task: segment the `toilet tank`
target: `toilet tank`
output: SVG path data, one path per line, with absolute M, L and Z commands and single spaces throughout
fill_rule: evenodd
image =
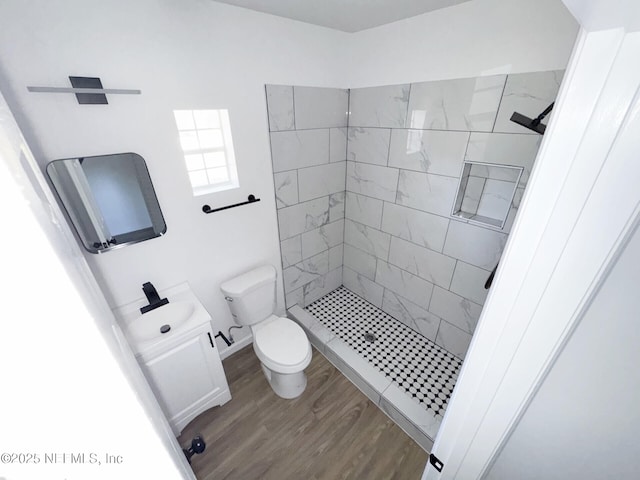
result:
M 220 288 L 224 295 L 235 322 L 241 325 L 253 325 L 264 320 L 274 313 L 276 304 L 276 269 L 270 265 L 266 265 L 247 272 L 223 283 Z

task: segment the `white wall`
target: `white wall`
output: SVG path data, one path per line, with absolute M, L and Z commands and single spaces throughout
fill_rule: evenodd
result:
M 353 35 L 343 52 L 347 69 L 347 85 L 351 88 L 508 73 L 565 69 L 578 31 L 578 24 L 559 0 L 476 0 L 360 32 Z
M 635 0 L 562 0 L 584 29 L 590 31 L 595 31 L 622 27 L 627 31 L 631 32 L 640 30 L 640 4 Z
M 90 478 L 95 479 L 126 478 L 195 478 L 164 416 L 95 281 L 58 208 L 3 98 L 0 93 L 0 200 L 5 207 L 2 218 L 4 231 L 8 232 L 0 250 L 0 314 L 3 319 L 0 339 L 1 407 L 0 412 L 2 465 L 0 471 L 1 478 Z M 86 464 L 70 463 L 70 457 L 56 457 L 56 462 L 47 461 L 44 455 L 54 453 L 85 454 Z M 122 457 L 122 463 L 106 465 L 105 454 Z M 27 455 L 7 462 L 4 452 Z M 102 464 L 90 463 L 91 452 Z
M 376 85 L 495 73 L 556 69 L 565 67 L 577 28 L 559 0 L 529 2 L 525 0 L 478 0 L 352 35 L 205 0 L 112 0 L 98 3 L 79 0 L 36 0 L 0 3 L 0 85 L 42 167 L 53 159 L 132 151 L 145 157 L 168 228 L 166 236 L 97 256 L 85 255 L 112 307 L 140 297 L 142 282 L 152 281 L 159 290 L 187 280 L 213 316 L 216 328 L 224 330 L 233 323 L 218 287 L 223 280 L 264 261 L 280 266 L 264 88 L 264 84 L 287 84 L 338 87 Z M 171 110 L 194 108 L 229 108 L 241 186 L 240 190 L 193 198 L 183 164 Z M 68 86 L 67 75 L 100 76 L 105 87 L 142 89 L 142 96 L 109 96 L 109 106 L 78 105 L 73 96 L 27 93 L 26 85 Z M 202 204 L 217 206 L 244 200 L 250 192 L 263 199 L 260 203 L 209 215 L 201 213 Z M 280 309 L 284 301 L 279 291 Z
M 572 335 L 485 478 L 490 479 L 516 478 L 521 479 L 600 479 L 605 478 L 626 479 L 637 478 L 640 467 L 640 445 L 638 441 L 640 418 L 637 414 L 640 385 L 640 370 L 636 367 L 638 359 L 640 304 L 628 289 L 640 286 L 640 231 L 636 229 L 634 234 Z
M 113 307 L 142 296 L 141 285 L 150 280 L 159 290 L 187 279 L 213 317 L 215 327 L 226 331 L 232 320 L 218 287 L 221 282 L 257 264 L 268 262 L 280 266 L 264 87 L 265 83 L 336 85 L 343 79 L 333 57 L 347 34 L 204 0 L 129 1 L 89 2 L 79 0 L 4 2 L 0 5 L 0 84 L 42 166 L 53 159 L 133 151 L 145 157 L 168 228 L 166 236 L 100 255 L 85 255 Z M 229 108 L 241 188 L 236 191 L 198 197 L 192 195 L 181 155 L 172 109 Z M 100 76 L 105 87 L 142 89 L 142 96 L 108 96 L 109 106 L 78 105 L 73 95 L 35 94 L 26 92 L 26 85 L 68 86 L 67 75 Z M 251 192 L 263 200 L 259 203 L 206 216 L 201 210 L 202 205 L 220 206 L 245 200 Z

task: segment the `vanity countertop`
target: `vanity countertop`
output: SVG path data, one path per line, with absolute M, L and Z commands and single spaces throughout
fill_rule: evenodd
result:
M 169 303 L 144 314 L 140 314 L 140 308 L 148 304 L 147 298 L 142 297 L 128 304 L 112 309 L 119 322 L 132 349 L 136 355 L 145 355 L 164 350 L 172 347 L 192 335 L 195 330 L 201 329 L 204 324 L 210 329 L 211 317 L 186 282 L 184 282 L 175 286 L 159 291 L 160 297 L 169 299 Z M 171 329 L 165 333 L 160 332 L 160 325 L 170 325 Z

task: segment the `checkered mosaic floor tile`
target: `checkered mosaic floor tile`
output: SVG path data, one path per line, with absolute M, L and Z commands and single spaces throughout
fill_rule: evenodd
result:
M 425 409 L 433 411 L 435 415 L 443 415 L 458 376 L 461 360 L 344 287 L 340 287 L 306 307 L 307 311 L 382 372 L 401 388 L 416 402 Z M 370 333 L 375 339 L 371 343 Z

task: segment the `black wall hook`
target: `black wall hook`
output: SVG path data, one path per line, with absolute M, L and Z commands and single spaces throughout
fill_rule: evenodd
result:
M 201 210 L 206 214 L 212 213 L 236 207 L 253 203 L 261 201 L 260 199 L 255 197 L 253 194 L 250 194 L 247 201 L 213 209 L 208 205 L 204 205 Z

